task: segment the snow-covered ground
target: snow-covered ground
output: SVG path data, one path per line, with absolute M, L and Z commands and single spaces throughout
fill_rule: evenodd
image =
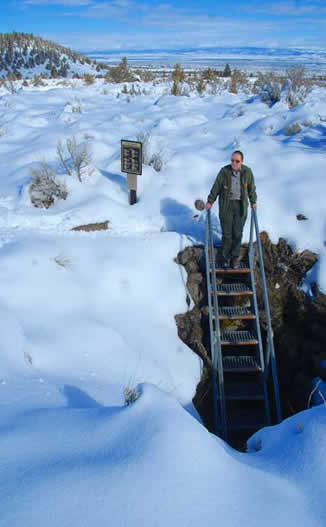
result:
M 325 202 L 326 89 L 316 88 L 304 104 L 290 110 L 282 103 L 270 108 L 257 98 L 226 93 L 216 96 L 172 97 L 166 85 L 147 87 L 148 95 L 133 97 L 121 94 L 122 86 L 99 83 L 85 88 L 76 80 L 71 87 L 57 87 L 54 80 L 45 88 L 27 88 L 13 95 L 0 88 L 0 320 L 1 330 L 0 353 L 0 526 L 87 526 L 91 525 L 144 526 L 219 524 L 232 527 L 240 525 L 321 526 L 326 522 L 325 480 L 326 470 L 325 442 L 326 410 L 323 406 L 305 412 L 273 428 L 261 431 L 250 441 L 250 454 L 239 454 L 203 428 L 191 402 L 201 375 L 201 361 L 178 339 L 174 315 L 187 311 L 185 277 L 173 258 L 187 245 L 204 241 L 205 213 L 195 218 L 194 199 L 206 198 L 219 167 L 227 163 L 234 148 L 242 150 L 256 177 L 260 229 L 268 231 L 273 241 L 285 236 L 297 250 L 312 249 L 320 259 L 309 275 L 326 292 L 326 207 Z M 132 139 L 149 132 L 151 153 L 160 152 L 165 164 L 160 173 L 146 165 L 139 179 L 138 204 L 129 207 L 125 175 L 120 172 L 120 139 Z M 68 199 L 47 210 L 32 207 L 29 198 L 30 169 L 36 169 L 44 159 L 68 185 Z M 80 183 L 61 171 L 56 155 L 57 141 L 75 137 L 78 145 L 88 144 L 92 151 L 94 174 Z M 109 230 L 89 233 L 71 231 L 71 227 L 109 219 Z M 140 398 L 130 406 L 124 406 L 125 389 L 135 390 Z M 299 122 L 303 130 L 293 137 L 285 134 L 286 126 Z M 297 221 L 296 214 L 304 214 L 308 221 Z M 248 224 L 243 238 L 248 239 Z

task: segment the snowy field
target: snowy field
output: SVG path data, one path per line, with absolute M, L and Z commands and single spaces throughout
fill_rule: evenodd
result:
M 224 47 L 170 49 L 128 50 L 121 49 L 112 51 L 87 50 L 83 52 L 92 59 L 112 65 L 118 63 L 123 56 L 128 56 L 128 60 L 131 65 L 164 67 L 168 65 L 172 67 L 178 62 L 185 66 L 203 69 L 209 67 L 223 69 L 226 63 L 233 68 L 254 72 L 267 70 L 280 71 L 284 72 L 287 68 L 295 66 L 305 68 L 307 72 L 319 74 L 325 73 L 326 67 L 326 48 L 280 48 L 274 47 L 270 48 L 262 47 Z
M 250 440 L 249 455 L 236 452 L 205 430 L 191 402 L 201 375 L 201 361 L 178 339 L 174 316 L 187 310 L 184 275 L 173 259 L 186 245 L 204 242 L 205 212 L 195 219 L 194 199 L 206 199 L 219 167 L 228 163 L 233 150 L 240 148 L 256 177 L 260 230 L 267 230 L 275 243 L 281 235 L 298 251 L 309 249 L 318 253 L 319 260 L 309 275 L 326 293 L 326 202 L 325 197 L 326 89 L 315 88 L 304 104 L 290 110 L 282 102 L 270 108 L 255 97 L 225 93 L 217 96 L 172 97 L 167 86 L 140 85 L 148 94 L 134 97 L 121 94 L 122 86 L 104 85 L 101 81 L 87 88 L 75 80 L 72 87 L 59 87 L 54 80 L 42 88 L 27 88 L 12 95 L 0 87 L 0 313 L 1 336 L 0 347 L 0 527 L 111 525 L 115 527 L 198 526 L 290 526 L 320 527 L 326 525 L 326 457 L 325 444 L 326 410 L 324 405 L 299 414 L 276 427 L 262 430 Z M 120 139 L 135 139 L 145 133 L 150 133 L 150 154 L 159 153 L 165 164 L 159 173 L 147 165 L 138 179 L 138 204 L 129 207 L 125 175 L 120 172 Z M 30 172 L 44 159 L 67 185 L 68 197 L 47 210 L 32 207 L 29 196 Z M 87 144 L 92 152 L 93 176 L 84 176 L 82 184 L 61 171 L 56 153 L 57 141 L 73 137 L 80 146 Z M 75 226 L 109 220 L 109 230 L 89 233 L 70 231 Z M 125 406 L 125 389 L 135 389 L 140 398 L 132 405 Z M 294 136 L 286 135 L 285 129 L 298 122 L 302 131 Z M 308 221 L 297 221 L 296 214 L 306 215 Z M 243 238 L 248 239 L 248 223 Z

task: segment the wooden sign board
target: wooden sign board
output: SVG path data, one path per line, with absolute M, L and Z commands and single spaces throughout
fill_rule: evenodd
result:
M 140 142 L 125 140 L 121 140 L 121 171 L 129 174 L 140 175 L 142 174 L 142 143 Z

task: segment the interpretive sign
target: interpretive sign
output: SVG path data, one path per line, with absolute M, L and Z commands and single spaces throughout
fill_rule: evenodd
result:
M 142 143 L 140 142 L 125 140 L 121 140 L 121 171 L 129 174 L 140 175 L 142 174 Z
M 131 206 L 137 202 L 137 176 L 142 174 L 142 143 L 137 141 L 121 140 L 121 171 L 127 173 L 127 187 L 129 191 L 129 202 Z

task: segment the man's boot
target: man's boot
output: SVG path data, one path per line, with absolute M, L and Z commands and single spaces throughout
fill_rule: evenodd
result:
M 232 260 L 232 265 L 233 269 L 239 269 L 240 267 L 240 257 L 233 257 Z

